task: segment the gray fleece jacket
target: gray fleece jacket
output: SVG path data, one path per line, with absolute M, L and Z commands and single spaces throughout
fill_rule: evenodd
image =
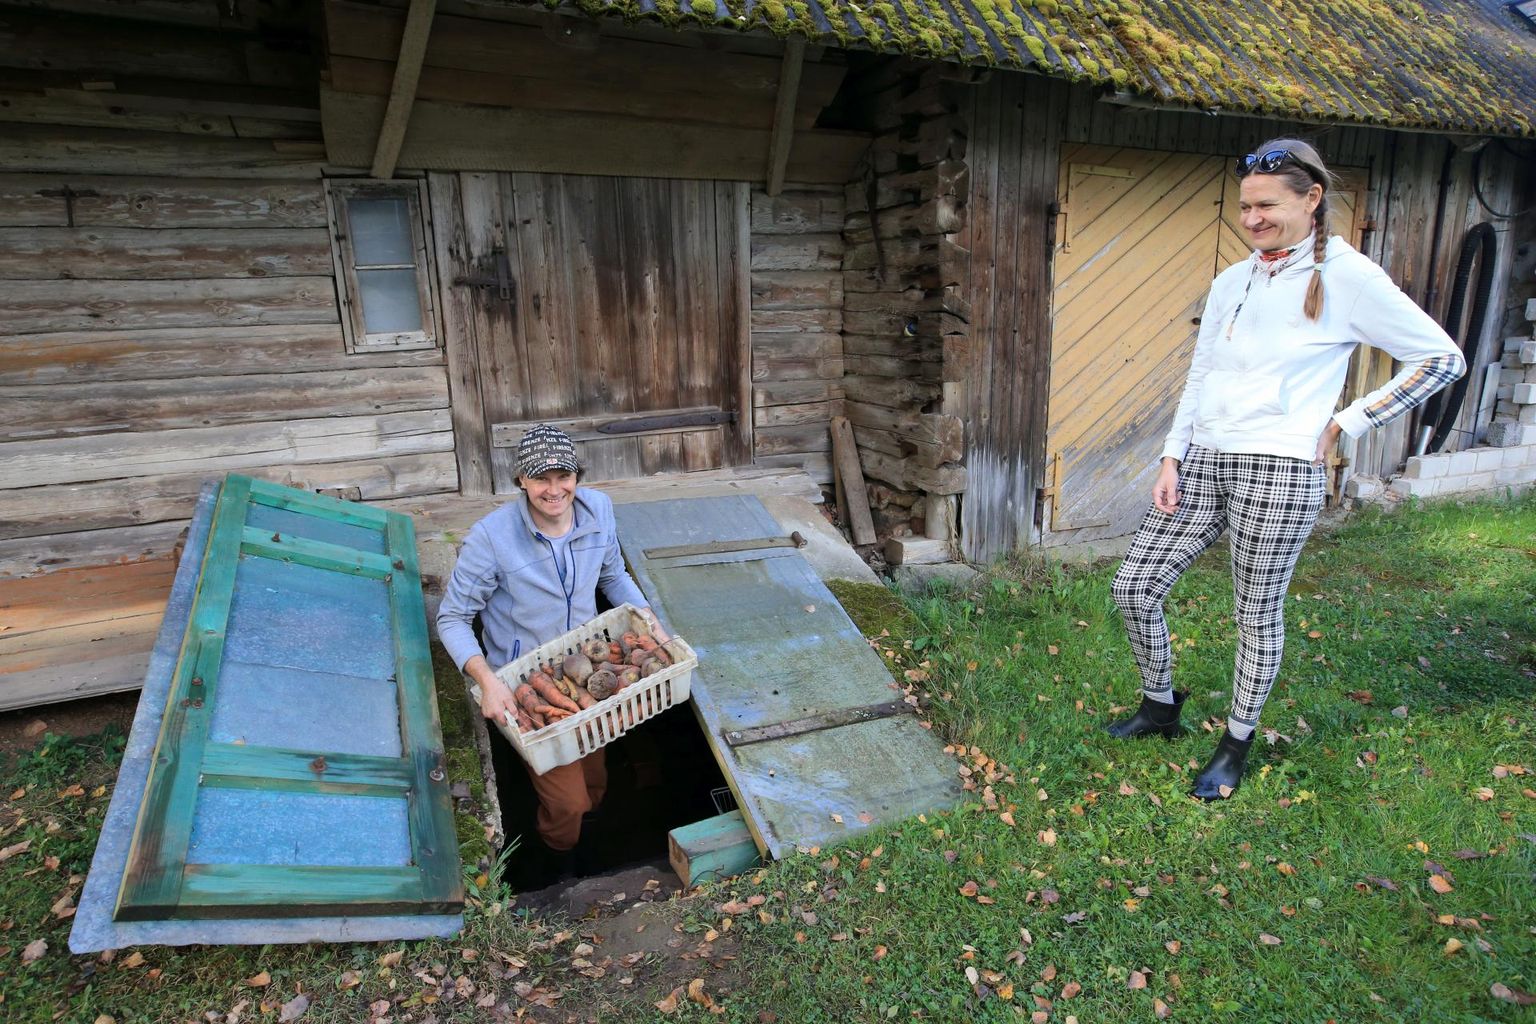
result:
M 463 545 L 436 618 L 439 636 L 458 668 L 482 651 L 471 626 L 476 613 L 481 617 L 485 656 L 495 670 L 537 646 L 587 622 L 596 616 L 596 591 L 600 587 L 611 604 L 630 603 L 641 608 L 648 604 L 625 568 L 618 543 L 611 499 L 599 491 L 578 487 L 574 499 L 575 520 L 564 545 L 547 539 L 535 527 L 521 494 L 474 524 Z M 556 562 L 557 554 L 565 571 L 563 577 Z

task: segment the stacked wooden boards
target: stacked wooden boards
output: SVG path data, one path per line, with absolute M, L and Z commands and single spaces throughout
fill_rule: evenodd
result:
M 761 853 L 774 859 L 797 847 L 833 843 L 871 825 L 889 823 L 957 802 L 961 790 L 939 741 L 912 716 L 883 663 L 759 500 L 749 495 L 618 505 L 620 541 L 638 584 L 674 630 L 687 637 L 700 657 L 691 692 L 695 711 Z
M 362 930 L 377 936 L 444 934 L 457 926 L 462 891 L 411 524 L 407 517 L 233 476 L 201 503 L 193 539 L 182 564 L 71 942 L 79 950 L 144 942 L 264 942 L 361 935 L 349 921 L 368 915 L 392 919 Z M 219 927 L 207 921 L 243 918 Z

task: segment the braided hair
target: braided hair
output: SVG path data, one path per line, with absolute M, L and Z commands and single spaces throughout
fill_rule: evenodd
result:
M 1314 147 L 1305 141 L 1294 138 L 1275 138 L 1257 147 L 1252 152 L 1262 154 L 1278 150 L 1290 153 L 1291 159 L 1268 174 L 1272 177 L 1279 178 L 1297 195 L 1305 195 L 1314 184 L 1322 185 L 1323 194 L 1314 212 L 1313 272 L 1306 294 L 1303 310 L 1309 320 L 1316 321 L 1322 313 L 1324 300 L 1322 272 L 1329 235 L 1329 193 L 1337 177 L 1329 170 Z

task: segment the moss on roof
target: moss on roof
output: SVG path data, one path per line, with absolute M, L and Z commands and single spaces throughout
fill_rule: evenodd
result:
M 1156 4 L 1125 0 L 546 0 L 510 0 L 601 17 L 652 19 L 681 29 L 700 25 L 805 37 L 819 43 L 967 63 L 1029 69 L 1197 108 L 1279 116 L 1306 116 L 1384 125 L 1524 136 L 1536 134 L 1536 36 L 1508 12 L 1489 2 L 1437 0 L 1172 0 Z

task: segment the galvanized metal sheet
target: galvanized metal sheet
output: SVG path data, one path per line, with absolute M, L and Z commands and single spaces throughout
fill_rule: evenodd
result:
M 776 858 L 795 845 L 830 843 L 875 823 L 887 823 L 954 803 L 960 790 L 938 740 L 908 716 L 866 721 L 732 748 L 726 734 L 889 702 L 899 690 L 885 666 L 807 562 L 792 548 L 763 549 L 773 556 L 743 560 L 738 551 L 698 565 L 647 559 L 645 550 L 693 542 L 782 536 L 784 531 L 754 496 L 730 496 L 620 505 L 616 508 L 621 544 L 641 588 L 666 621 L 693 646 L 700 660 L 691 690 L 696 713 L 762 852 Z

